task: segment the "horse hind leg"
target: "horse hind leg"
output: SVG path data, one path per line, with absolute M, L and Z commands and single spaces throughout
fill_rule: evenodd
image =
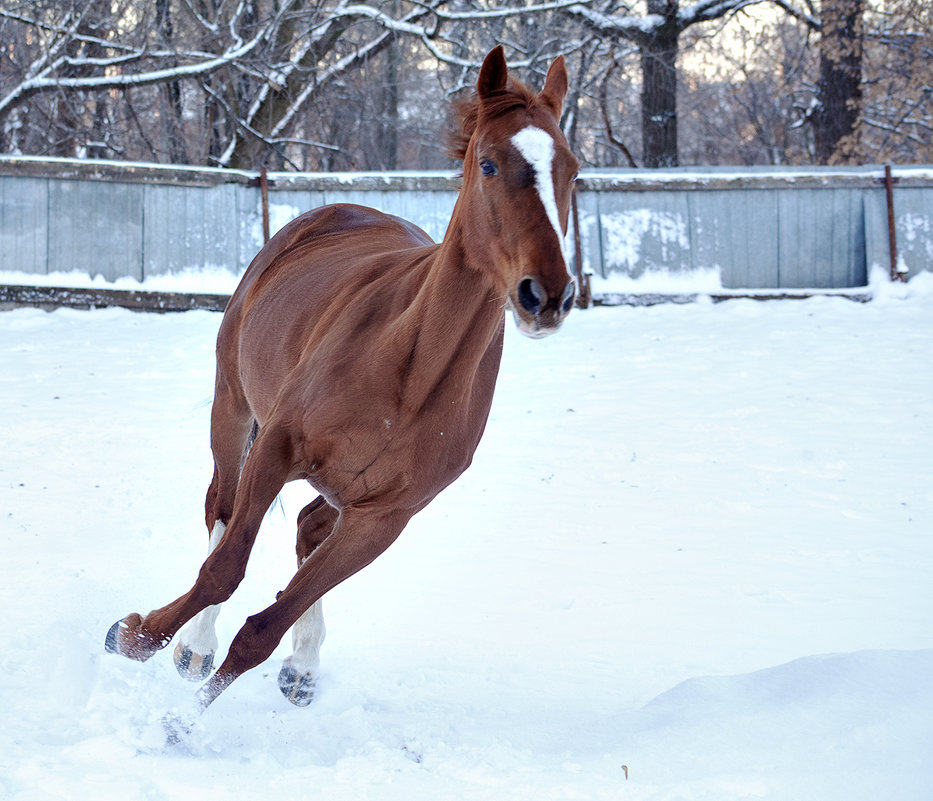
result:
M 292 630 L 293 646 L 293 654 L 284 660 L 278 676 L 278 686 L 283 695 L 292 703 L 300 707 L 308 706 L 314 698 L 320 667 L 320 649 L 326 634 L 326 629 L 323 618 L 322 599 L 318 599 L 295 623 Z
M 243 400 L 235 393 L 217 386 L 211 418 L 211 446 L 215 464 L 214 475 L 205 500 L 206 521 L 210 531 L 208 557 L 220 542 L 233 509 L 241 469 L 247 453 L 258 432 L 256 421 Z M 222 605 L 218 604 L 208 607 L 194 617 L 181 631 L 173 655 L 175 666 L 181 676 L 191 681 L 202 681 L 210 675 L 218 645 L 215 624 Z
M 322 599 L 318 599 L 298 618 L 292 629 L 293 654 L 284 660 L 278 676 L 278 686 L 285 697 L 296 706 L 303 707 L 311 703 L 314 696 L 320 668 L 320 650 L 326 634 L 326 628 L 323 616 Z M 323 497 L 319 497 L 300 512 L 298 519 L 297 551 L 299 567 L 330 534 L 338 517 L 338 511 L 327 504 Z

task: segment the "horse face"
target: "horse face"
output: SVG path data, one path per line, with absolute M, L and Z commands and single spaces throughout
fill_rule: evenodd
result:
M 473 141 L 473 186 L 482 206 L 493 253 L 494 269 L 520 332 L 538 339 L 556 331 L 573 306 L 577 287 L 568 269 L 566 238 L 572 191 L 578 165 L 559 127 L 560 107 L 568 83 L 562 57 L 551 66 L 544 88 L 528 105 L 499 115 L 479 125 Z M 487 92 L 490 104 L 496 100 L 496 87 L 490 92 L 490 82 L 500 90 L 505 89 L 504 74 L 490 75 L 497 67 L 493 51 L 485 60 L 478 87 L 481 102 Z

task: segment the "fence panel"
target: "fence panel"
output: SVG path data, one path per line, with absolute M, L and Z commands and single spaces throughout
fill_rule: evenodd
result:
M 50 180 L 48 195 L 48 264 L 46 271 L 73 270 L 101 276 L 110 281 L 127 275 L 142 281 L 143 225 L 143 184 L 113 183 L 102 192 L 102 185 L 87 181 Z
M 256 221 L 241 212 L 242 200 L 251 201 L 241 187 L 231 184 L 207 187 L 172 186 L 154 184 L 145 186 L 145 228 L 142 272 L 144 277 L 206 267 L 221 267 L 241 264 L 254 239 L 253 232 L 249 230 Z M 252 210 L 253 203 L 249 202 L 247 209 Z
M 45 273 L 48 261 L 48 190 L 50 181 L 44 178 L 5 176 L 0 179 L 0 269 L 13 269 L 31 273 Z
M 887 213 L 881 167 L 842 169 L 746 169 L 584 171 L 578 194 L 579 229 L 584 266 L 596 275 L 638 277 L 659 270 L 683 275 L 698 270 L 718 270 L 723 288 L 839 288 L 865 285 L 872 266 L 888 267 Z M 0 269 L 34 273 L 79 270 L 111 280 L 124 276 L 139 278 L 218 265 L 242 272 L 262 245 L 261 196 L 254 173 L 213 169 L 0 156 Z M 437 241 L 443 237 L 457 197 L 457 178 L 450 173 L 322 174 L 270 173 L 269 211 L 272 233 L 303 211 L 331 202 L 358 202 L 413 221 Z M 899 255 L 910 273 L 933 268 L 933 167 L 895 168 L 894 202 Z
M 778 220 L 778 288 L 799 287 L 831 288 L 866 285 L 867 281 L 864 240 L 864 217 L 861 191 L 853 189 L 811 189 L 795 192 L 783 192 L 779 193 Z

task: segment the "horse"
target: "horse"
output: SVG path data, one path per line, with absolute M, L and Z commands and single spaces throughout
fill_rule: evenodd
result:
M 506 308 L 521 332 L 536 339 L 557 332 L 575 302 L 575 284 L 568 269 L 565 244 L 572 189 L 578 166 L 559 125 L 568 79 L 563 56 L 552 62 L 540 93 L 509 77 L 501 45 L 485 56 L 472 97 L 455 105 L 457 122 L 449 150 L 462 161 L 462 185 L 445 235 L 439 245 L 414 224 L 366 207 L 338 203 L 306 212 L 283 227 L 253 259 L 227 306 L 217 336 L 215 389 L 209 434 L 215 470 L 204 502 L 209 549 L 192 588 L 176 600 L 143 616 L 133 612 L 115 623 L 106 634 L 105 650 L 144 662 L 181 632 L 173 657 L 180 675 L 204 683 L 196 695 L 202 712 L 241 674 L 265 661 L 291 627 L 294 648 L 277 677 L 281 692 L 297 706 L 307 706 L 314 694 L 324 630 L 321 596 L 377 558 L 399 536 L 409 519 L 468 468 L 487 422 L 502 352 Z M 286 482 L 306 479 L 319 495 L 300 511 L 297 522 L 297 572 L 268 608 L 247 618 L 219 667 L 210 675 L 217 646 L 214 624 L 219 607 L 241 583 L 261 522 Z

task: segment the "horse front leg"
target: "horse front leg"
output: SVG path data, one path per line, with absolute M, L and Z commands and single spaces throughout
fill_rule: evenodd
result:
M 172 654 L 176 668 L 182 677 L 191 681 L 203 681 L 209 676 L 213 666 L 214 656 L 219 645 L 215 629 L 215 624 L 221 608 L 219 603 L 206 608 L 194 616 L 179 633 L 178 642 Z M 218 519 L 214 524 L 209 540 L 208 556 L 215 550 L 222 538 L 226 525 Z
M 238 384 L 231 384 L 227 379 L 222 361 L 219 361 L 211 417 L 210 441 L 214 462 L 214 474 L 205 498 L 205 516 L 209 532 L 208 557 L 219 543 L 233 512 L 241 470 L 251 437 L 255 438 L 259 428 Z M 193 681 L 203 681 L 210 674 L 218 644 L 215 628 L 221 605 L 212 605 L 197 614 L 180 632 L 173 656 L 176 669 L 183 678 Z
M 114 624 L 108 632 L 105 643 L 106 650 L 143 662 L 168 644 L 182 626 L 206 608 L 222 603 L 228 599 L 244 577 L 247 563 L 264 515 L 289 477 L 294 461 L 288 432 L 269 426 L 261 431 L 245 462 L 230 522 L 202 566 L 194 586 L 186 593 L 168 605 L 143 616 L 133 613 Z
M 411 516 L 412 511 L 384 510 L 368 506 L 359 508 L 349 507 L 341 512 L 332 532 L 303 563 L 285 589 L 279 595 L 276 602 L 258 614 L 249 617 L 234 639 L 223 663 L 198 693 L 202 708 L 207 708 L 239 675 L 267 660 L 288 629 L 316 604 L 326 592 L 370 563 L 398 537 Z M 279 674 L 279 686 L 286 697 L 304 700 L 304 692 L 290 685 L 288 675 Z

